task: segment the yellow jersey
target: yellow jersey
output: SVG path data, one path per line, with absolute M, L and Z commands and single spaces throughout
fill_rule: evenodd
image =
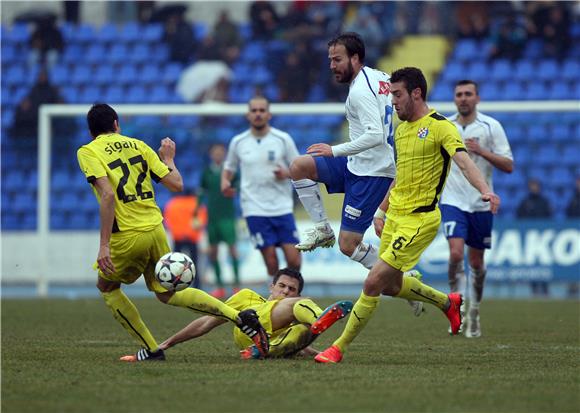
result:
M 450 168 L 451 157 L 458 151 L 466 151 L 465 146 L 454 124 L 432 109 L 427 115 L 413 122 L 406 121 L 400 124 L 396 131 L 394 141 L 396 161 L 396 184 L 391 190 L 389 198 L 389 211 L 399 214 L 403 214 L 432 211 L 436 209 L 442 191 Z
M 115 133 L 101 134 L 91 142 L 81 147 L 77 152 L 79 165 L 89 183 L 93 184 L 97 178 L 107 177 L 116 194 L 115 211 L 115 219 L 113 225 L 113 233 L 130 230 L 149 231 L 163 221 L 161 212 L 155 201 L 152 180 L 158 182 L 171 171 L 160 159 L 153 149 L 141 140 L 131 138 Z M 93 187 L 97 200 L 100 201 L 97 190 Z

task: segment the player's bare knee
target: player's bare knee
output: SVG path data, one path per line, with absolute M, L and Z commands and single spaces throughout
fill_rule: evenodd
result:
M 167 291 L 169 292 L 159 293 L 155 293 L 158 300 L 162 302 L 163 303 L 167 304 L 173 295 L 174 293 Z
M 464 251 L 452 249 L 450 251 L 450 262 L 454 264 L 458 264 L 459 263 L 464 259 L 463 252 Z
M 354 240 L 339 236 L 339 246 L 341 253 L 349 257 L 351 257 L 353 254 L 355 250 L 360 243 L 360 240 Z
M 290 175 L 293 180 L 308 179 L 315 179 L 314 175 L 315 169 L 315 165 L 314 161 L 310 155 L 302 155 L 293 160 L 290 166 Z

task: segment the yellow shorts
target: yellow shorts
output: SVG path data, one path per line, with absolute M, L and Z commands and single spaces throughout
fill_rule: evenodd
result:
M 133 284 L 143 273 L 147 287 L 150 291 L 159 292 L 166 292 L 167 290 L 161 286 L 155 277 L 155 266 L 160 257 L 169 252 L 170 248 L 168 243 L 167 238 L 163 225 L 160 224 L 150 231 L 126 231 L 112 234 L 110 245 L 111 257 L 116 270 L 114 274 L 110 275 L 106 275 L 99 270 L 99 277 L 109 281 L 118 282 L 125 284 Z
M 422 213 L 414 213 L 403 215 L 398 215 L 394 213 L 388 213 L 381 237 L 379 253 L 380 258 L 391 266 L 404 272 L 412 269 L 418 262 L 422 253 L 431 243 L 437 234 L 441 219 L 440 210 L 437 208 L 433 211 Z

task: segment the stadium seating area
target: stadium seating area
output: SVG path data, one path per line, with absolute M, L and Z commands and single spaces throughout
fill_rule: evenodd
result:
M 110 103 L 182 103 L 174 89 L 184 65 L 168 61 L 169 50 L 162 40 L 162 26 L 155 24 L 140 26 L 134 22 L 120 27 L 110 24 L 97 28 L 86 24 L 61 26 L 66 45 L 65 51 L 50 73 L 50 82 L 58 87 L 64 100 L 69 103 L 91 103 L 98 100 Z M 504 60 L 488 61 L 485 57 L 485 44 L 470 39 L 457 42 L 430 94 L 429 101 L 451 101 L 454 82 L 462 77 L 480 81 L 482 100 L 576 100 L 580 98 L 580 31 L 577 24 L 573 30 L 575 41 L 567 59 L 558 61 L 543 58 L 537 41 L 529 42 L 522 58 L 515 62 Z M 513 217 L 518 203 L 527 191 L 526 182 L 529 177 L 539 178 L 550 196 L 557 218 L 563 218 L 563 209 L 572 194 L 575 178 L 580 176 L 580 122 L 578 113 L 488 113 L 503 123 L 515 155 L 516 169 L 512 175 L 496 174 L 496 189 L 504 200 L 501 217 Z M 36 136 L 14 139 L 9 132 L 16 108 L 36 80 L 40 68 L 29 66 L 27 61 L 29 29 L 24 23 L 1 28 L 2 75 L 2 230 L 28 230 L 36 228 L 37 159 Z M 154 145 L 164 136 L 172 136 L 181 148 L 178 162 L 188 182 L 197 182 L 208 145 L 216 141 L 226 142 L 248 126 L 242 117 L 204 118 L 193 116 L 138 116 L 122 119 L 123 132 L 130 136 L 137 136 Z M 53 172 L 51 178 L 51 229 L 98 228 L 98 217 L 96 204 L 76 164 L 75 149 L 88 139 L 84 118 L 79 116 L 69 127 L 67 136 L 57 136 L 53 145 Z M 251 40 L 248 27 L 241 27 L 245 43 L 238 60 L 232 67 L 234 75 L 228 98 L 233 103 L 245 102 L 253 95 L 257 85 L 271 101 L 279 101 L 279 91 L 273 80 L 289 44 L 279 40 L 268 42 Z M 277 116 L 272 125 L 290 132 L 302 152 L 311 141 L 340 136 L 342 116 L 309 116 L 295 117 Z M 323 89 L 314 87 L 307 99 L 313 103 L 328 100 Z M 195 32 L 200 39 L 208 29 L 196 22 Z M 162 189 L 158 193 L 162 206 L 170 195 Z

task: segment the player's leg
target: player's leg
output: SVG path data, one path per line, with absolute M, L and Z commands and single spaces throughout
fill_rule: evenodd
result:
M 168 291 L 162 287 L 156 279 L 154 273 L 154 268 L 157 261 L 168 249 L 165 233 L 161 225 L 156 234 L 153 235 L 154 238 L 150 252 L 150 261 L 143 273 L 148 289 L 154 292 L 160 301 L 167 304 L 188 309 L 206 315 L 211 315 L 218 318 L 231 321 L 235 324 L 254 341 L 262 354 L 267 354 L 268 342 L 267 334 L 259 322 L 256 314 L 251 312 L 245 311 L 240 312 L 205 292 L 201 290 L 193 288 L 187 288 L 181 291 L 173 293 Z
M 240 284 L 239 259 L 239 254 L 236 245 L 237 238 L 236 229 L 236 223 L 234 219 L 228 219 L 220 221 L 220 229 L 222 241 L 226 243 L 228 246 L 229 255 L 234 277 L 233 289 L 233 293 L 239 292 Z
M 279 269 L 279 262 L 276 251 L 276 247 L 272 245 L 268 246 L 260 249 L 266 268 L 269 277 L 273 277 Z
M 157 343 L 142 319 L 138 310 L 132 302 L 123 292 L 120 287 L 121 283 L 129 285 L 138 279 L 146 266 L 148 251 L 150 247 L 150 240 L 147 233 L 129 236 L 120 233 L 113 235 L 110 243 L 111 257 L 116 269 L 116 274 L 106 275 L 99 270 L 97 286 L 107 306 L 111 311 L 114 317 L 123 327 L 139 344 L 145 351 L 153 353 L 156 359 L 163 359 L 163 355 L 155 353 L 158 347 Z M 166 252 L 170 251 L 165 238 Z
M 249 216 L 246 219 L 248 230 L 250 234 L 250 238 L 255 248 L 259 250 L 262 255 L 269 276 L 273 277 L 279 269 L 279 264 L 276 252 L 277 237 L 277 232 L 271 217 Z
M 470 267 L 470 290 L 469 308 L 467 320 L 467 328 L 465 332 L 466 337 L 472 338 L 481 337 L 480 313 L 479 310 L 482 299 L 486 274 L 486 270 L 484 260 L 485 249 L 491 248 L 491 234 L 493 223 L 493 215 L 489 212 L 477 212 L 470 215 L 470 229 L 469 236 L 467 240 L 468 247 L 468 259 Z
M 209 293 L 216 298 L 221 299 L 225 297 L 226 293 L 224 285 L 222 279 L 221 270 L 221 266 L 219 262 L 218 256 L 219 246 L 218 244 L 210 244 L 208 251 L 208 256 L 214 270 L 216 286 L 216 288 Z
M 158 344 L 143 321 L 136 307 L 120 288 L 120 283 L 109 281 L 99 277 L 97 282 L 97 286 L 107 306 L 111 311 L 114 317 L 121 325 L 135 340 L 139 345 L 149 351 L 154 352 L 158 349 Z
M 335 236 L 324 210 L 318 182 L 325 183 L 328 193 L 344 193 L 344 175 L 346 168 L 346 157 L 335 158 L 319 157 L 313 157 L 309 155 L 304 155 L 296 159 L 291 166 L 290 171 L 293 180 L 293 184 L 304 207 L 314 223 L 314 227 L 306 231 L 301 241 L 296 247 L 302 251 L 310 251 L 320 247 L 332 247 L 335 242 Z
M 454 206 L 448 205 L 440 205 L 444 232 L 448 241 L 450 253 L 448 267 L 448 276 L 450 291 L 456 293 L 465 294 L 466 288 L 466 276 L 464 268 L 464 253 L 465 241 L 468 237 L 469 229 L 469 214 Z
M 276 234 L 276 242 L 282 249 L 288 267 L 296 270 L 300 270 L 302 261 L 301 252 L 296 248 L 296 244 L 299 242 L 298 238 L 298 234 L 293 214 L 287 214 L 279 217 L 272 217 L 271 221 Z

